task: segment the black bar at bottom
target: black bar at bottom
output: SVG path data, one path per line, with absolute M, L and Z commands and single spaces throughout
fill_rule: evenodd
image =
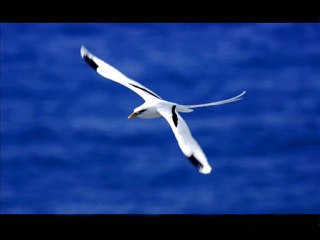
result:
M 320 228 L 319 215 L 314 214 L 306 215 L 301 214 L 299 215 L 0 215 L 0 225 L 3 227 L 59 227 L 82 227 L 105 228 L 124 227 L 143 228 L 147 227 L 160 228 L 178 228 L 182 227 L 188 229 L 188 228 L 219 227 L 229 226 L 236 227 L 261 228 L 274 228 L 303 227 Z

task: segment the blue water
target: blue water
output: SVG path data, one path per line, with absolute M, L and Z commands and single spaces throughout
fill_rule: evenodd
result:
M 320 213 L 320 24 L 1 24 L 1 213 L 67 213 L 120 213 L 129 214 L 204 213 L 208 214 L 235 213 Z M 118 84 L 105 80 L 92 70 L 80 57 L 80 48 L 82 44 L 95 54 L 120 70 L 128 76 L 144 84 L 165 99 L 184 104 L 194 104 L 215 101 L 235 96 L 246 89 L 247 93 L 242 101 L 222 106 L 199 109 L 190 114 L 183 114 L 194 136 L 203 148 L 213 168 L 211 175 L 201 175 L 182 154 L 167 122 L 163 119 L 146 120 L 138 119 L 127 120 L 127 116 L 143 102 L 139 96 Z

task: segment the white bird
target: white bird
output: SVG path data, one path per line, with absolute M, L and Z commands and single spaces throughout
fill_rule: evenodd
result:
M 192 135 L 184 119 L 180 116 L 179 112 L 187 113 L 192 112 L 194 108 L 214 106 L 225 104 L 237 101 L 243 99 L 241 98 L 245 93 L 245 91 L 235 97 L 220 101 L 203 104 L 191 105 L 182 105 L 164 100 L 154 92 L 141 84 L 129 78 L 113 67 L 92 54 L 83 45 L 80 52 L 83 59 L 99 74 L 108 79 L 116 82 L 130 89 L 143 98 L 145 102 L 133 110 L 135 111 L 129 115 L 128 119 L 135 117 L 146 119 L 157 118 L 162 116 L 166 119 L 170 126 L 184 155 L 189 159 L 194 166 L 198 168 L 199 172 L 203 174 L 209 174 L 212 169 L 203 151 Z

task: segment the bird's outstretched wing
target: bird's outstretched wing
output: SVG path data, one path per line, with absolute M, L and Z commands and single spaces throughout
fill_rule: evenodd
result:
M 173 132 L 182 151 L 185 156 L 190 160 L 193 165 L 197 167 L 200 173 L 207 174 L 211 173 L 211 168 L 204 153 L 199 145 L 193 137 L 186 123 L 176 110 L 176 106 L 174 104 L 170 110 L 170 108 L 160 109 L 158 111 L 167 121 L 172 129 Z
M 81 46 L 81 50 L 80 52 L 83 59 L 98 73 L 104 77 L 108 79 L 116 82 L 130 89 L 135 92 L 139 95 L 145 100 L 152 98 L 155 98 L 160 99 L 162 98 L 152 91 L 141 84 L 129 78 L 119 71 L 113 67 L 102 60 L 95 56 L 90 52 L 83 46 Z
M 208 103 L 203 104 L 191 105 L 181 105 L 184 107 L 190 109 L 194 108 L 205 107 L 221 105 L 233 102 L 238 101 L 242 99 L 241 97 L 247 92 L 245 91 L 242 92 L 242 93 L 237 96 L 235 96 L 235 97 L 224 100 Z

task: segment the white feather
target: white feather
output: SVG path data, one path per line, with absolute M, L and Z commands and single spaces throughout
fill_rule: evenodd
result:
M 242 93 L 232 98 L 231 98 L 224 100 L 208 103 L 203 104 L 189 105 L 182 105 L 183 107 L 191 109 L 192 108 L 207 107 L 212 106 L 216 106 L 225 104 L 230 103 L 241 100 L 243 98 L 241 98 L 246 92 L 247 91 L 243 91 Z

